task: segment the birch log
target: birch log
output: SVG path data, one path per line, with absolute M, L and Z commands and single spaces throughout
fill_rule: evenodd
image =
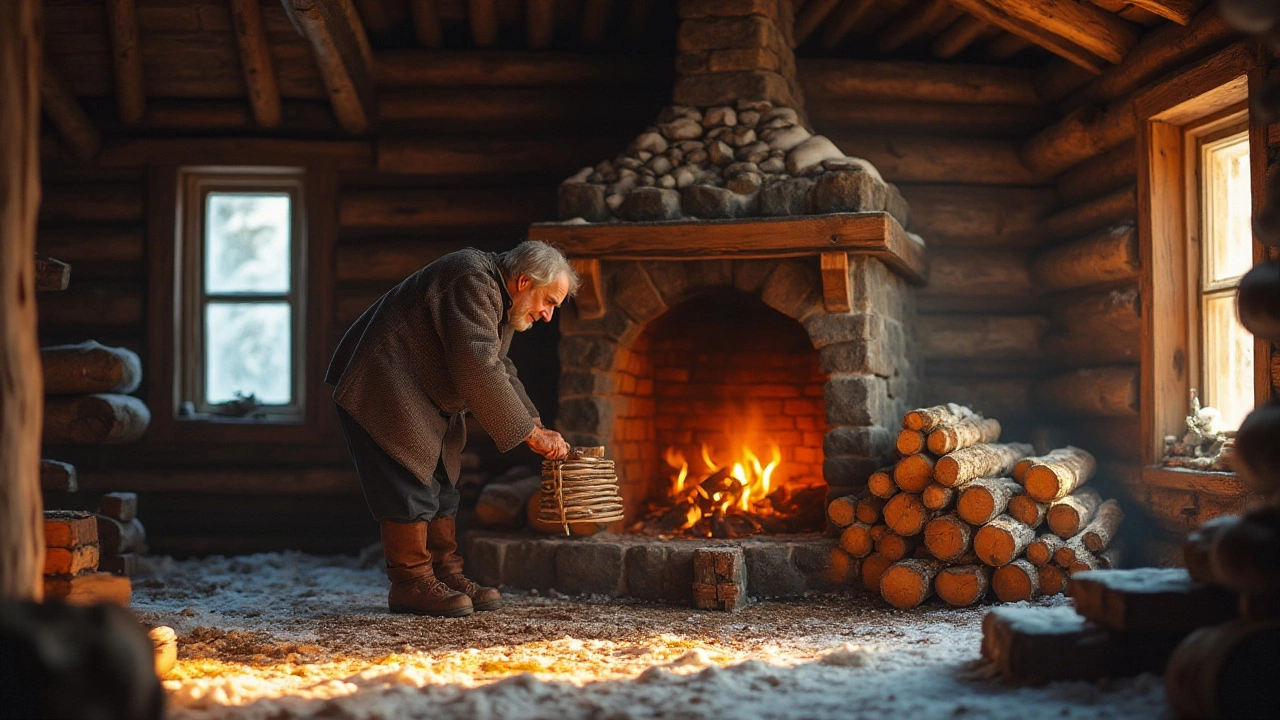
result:
M 1061 594 L 1065 591 L 1067 575 L 1065 571 L 1060 567 L 1053 564 L 1047 564 L 1038 567 L 1038 575 L 1040 592 L 1044 595 L 1056 595 Z
M 856 519 L 856 508 L 858 500 L 854 495 L 836 498 L 829 503 L 827 510 L 828 519 L 838 528 L 845 528 L 851 525 Z
M 992 576 L 992 588 L 998 598 L 1003 602 L 1015 602 L 1029 600 L 1040 594 L 1038 568 L 1027 560 L 1023 558 L 1019 558 L 1010 563 L 995 569 Z
M 1103 500 L 1093 488 L 1083 487 L 1073 493 L 1050 504 L 1046 517 L 1050 530 L 1057 535 L 1065 539 L 1075 536 L 1090 522 Z
M 927 445 L 929 451 L 940 456 L 964 448 L 983 443 L 993 443 L 998 441 L 1001 433 L 1001 426 L 998 420 L 991 418 L 979 421 L 967 420 L 953 424 L 940 426 L 928 434 Z
M 903 429 L 928 432 L 942 425 L 949 424 L 954 424 L 964 420 L 981 420 L 981 416 L 966 406 L 949 403 L 948 404 L 916 409 L 904 414 Z
M 957 501 L 957 513 L 960 518 L 973 525 L 984 525 L 1006 510 L 1011 499 L 1022 491 L 1022 486 L 1010 478 L 979 478 L 970 482 Z
M 1011 562 L 1024 552 L 1026 548 L 1035 538 L 1034 530 L 1006 515 L 1001 515 L 977 531 L 973 543 L 975 554 L 985 563 L 994 567 L 1002 566 Z
M 875 541 L 875 552 L 893 563 L 910 556 L 919 545 L 919 536 L 904 537 L 892 532 L 887 532 Z
M 936 460 L 931 455 L 921 453 L 903 458 L 894 467 L 893 476 L 894 482 L 901 491 L 908 493 L 921 493 L 930 483 L 934 478 Z
M 850 555 L 856 558 L 863 558 L 871 554 L 874 548 L 871 532 L 871 526 L 855 522 L 844 529 L 840 536 L 839 542 L 840 548 Z
M 860 574 L 864 587 L 868 590 L 876 593 L 880 592 L 880 582 L 884 573 L 893 562 L 884 557 L 877 554 L 872 554 L 863 560 L 860 570 Z
M 1012 517 L 1034 529 L 1039 527 L 1045 521 L 1049 505 L 1041 503 L 1024 494 L 1020 494 L 1010 499 L 1007 511 Z
M 1028 495 L 1039 502 L 1052 502 L 1066 497 L 1092 477 L 1096 470 L 1096 461 L 1090 452 L 1069 446 L 1062 449 L 1054 451 L 1028 469 L 1024 481 Z
M 150 412 L 142 401 L 132 396 L 109 394 L 96 394 L 82 396 L 50 398 L 46 404 L 43 434 L 44 442 L 50 444 L 69 444 L 92 445 L 126 443 L 138 440 L 145 432 L 150 422 Z
M 923 533 L 925 547 L 935 558 L 945 561 L 953 561 L 971 550 L 973 537 L 973 528 L 954 514 L 946 514 L 933 519 L 926 526 Z
M 1033 453 L 1032 447 L 1024 443 L 1010 443 L 1006 444 L 983 444 L 961 449 L 940 458 L 937 462 L 933 479 L 944 485 L 953 487 L 968 480 L 984 477 L 1008 476 L 1017 462 Z
M 899 454 L 903 456 L 907 456 L 919 453 L 925 449 L 926 443 L 926 436 L 923 432 L 912 430 L 901 430 L 898 436 L 895 445 Z
M 964 486 L 957 488 L 949 487 L 933 481 L 921 494 L 922 502 L 926 508 L 933 510 L 944 510 L 951 506 L 957 495 Z
M 933 580 L 944 565 L 936 560 L 919 559 L 901 560 L 891 565 L 884 573 L 880 581 L 880 589 L 882 597 L 891 604 L 900 609 L 906 609 L 917 606 L 929 597 L 933 590 Z
M 894 496 L 900 490 L 892 478 L 892 468 L 883 468 L 871 474 L 868 479 L 867 486 L 868 491 L 873 495 L 886 500 Z
M 1043 533 L 1029 544 L 1025 552 L 1027 559 L 1034 564 L 1042 566 L 1053 562 L 1056 552 L 1065 545 L 1066 539 L 1052 533 Z
M 983 565 L 960 565 L 943 568 L 935 577 L 934 588 L 938 597 L 952 607 L 965 607 L 975 604 L 986 596 L 990 585 L 991 569 Z
M 1110 498 L 1099 506 L 1092 520 L 1084 529 L 1082 535 L 1084 544 L 1091 552 L 1098 553 L 1106 549 L 1112 542 L 1124 518 L 1124 514 L 1118 502 Z
M 913 536 L 920 533 L 932 515 L 923 505 L 918 495 L 904 492 L 893 497 L 886 503 L 883 514 L 886 523 L 892 531 L 905 537 Z
M 82 343 L 41 348 L 41 358 L 46 394 L 130 393 L 137 389 L 141 381 L 141 362 L 137 354 L 127 349 L 106 347 L 93 340 Z

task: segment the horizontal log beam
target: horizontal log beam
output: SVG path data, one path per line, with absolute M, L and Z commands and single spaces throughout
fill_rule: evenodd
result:
M 938 21 L 953 8 L 948 0 L 925 0 L 917 5 L 909 5 L 899 12 L 889 24 L 876 33 L 874 48 L 881 53 L 891 53 L 912 41 L 927 30 L 929 26 Z
M 971 359 L 990 360 L 1013 358 L 1033 362 L 1043 358 L 1040 341 L 1049 324 L 1047 319 L 1038 315 L 946 315 L 919 315 L 916 325 L 921 355 L 927 360 Z
M 341 244 L 335 250 L 335 279 L 339 282 L 398 282 L 422 267 L 450 252 L 464 247 L 466 243 L 436 242 L 417 240 L 372 241 L 356 244 Z
M 498 35 L 498 24 L 496 0 L 466 0 L 468 22 L 471 32 L 472 41 L 477 47 L 484 48 L 492 47 L 497 43 Z
M 797 64 L 797 77 L 808 100 L 812 102 L 821 98 L 982 104 L 1043 105 L 1035 90 L 1031 73 L 1025 69 L 1000 66 L 892 61 L 871 61 L 828 59 L 798 59 Z
M 496 87 L 607 86 L 613 88 L 632 85 L 669 84 L 672 72 L 670 60 L 654 57 L 614 55 L 582 55 L 510 51 L 466 52 L 401 50 L 379 52 L 376 59 L 375 76 L 379 89 L 420 89 L 442 87 Z
M 62 227 L 42 229 L 37 238 L 37 252 L 61 259 L 75 267 L 77 280 L 100 279 L 104 277 L 131 278 L 141 277 L 145 272 L 143 234 L 141 230 L 105 230 L 94 227 Z
M 776 218 L 754 217 L 749 219 L 651 222 L 618 224 L 574 225 L 554 223 L 536 223 L 529 228 L 528 238 L 556 244 L 572 257 L 595 257 L 613 259 L 689 259 L 707 257 L 780 257 L 813 255 L 837 250 L 874 256 L 914 283 L 922 283 L 929 273 L 923 245 L 909 237 L 893 217 L 884 212 L 864 212 Z
M 1038 254 L 1031 264 L 1031 277 L 1036 290 L 1040 292 L 1054 292 L 1135 279 L 1140 267 L 1137 232 L 1133 225 L 1120 225 L 1069 243 L 1052 247 Z
M 132 396 L 109 394 L 95 394 L 83 396 L 51 397 L 46 399 L 42 442 L 53 445 L 98 445 L 134 442 L 144 434 L 150 422 L 150 412 L 142 401 Z
M 949 103 L 918 101 L 883 101 L 869 102 L 859 99 L 837 99 L 829 98 L 807 98 L 806 107 L 810 120 L 819 132 L 850 134 L 855 131 L 932 133 L 938 135 L 965 135 L 996 138 L 1006 138 L 1010 136 L 1027 136 L 1045 126 L 1052 117 L 1046 108 L 1026 105 Z
M 1127 286 L 1074 299 L 1053 309 L 1052 313 L 1055 327 L 1043 337 L 1044 355 L 1060 363 L 1079 366 L 1138 362 L 1142 327 L 1138 291 L 1135 286 Z
M 384 131 L 393 132 L 402 128 L 416 134 L 428 130 L 450 130 L 474 133 L 480 130 L 506 128 L 536 138 L 538 129 L 555 130 L 557 134 L 576 133 L 599 135 L 604 128 L 618 136 L 618 145 L 606 154 L 612 157 L 635 136 L 630 130 L 641 130 L 642 126 L 630 129 L 617 124 L 618 118 L 634 118 L 640 122 L 650 119 L 664 101 L 661 92 L 633 91 L 602 104 L 596 94 L 583 92 L 581 87 L 556 87 L 540 88 L 441 88 L 423 92 L 384 93 L 379 99 L 379 124 Z
M 948 182 L 987 185 L 1042 185 L 1048 183 L 1048 176 L 1028 170 L 1019 159 L 1015 143 L 1006 140 L 933 136 L 887 135 L 840 132 L 827 136 L 848 155 L 864 158 L 872 163 L 886 180 L 893 182 Z
M 1062 210 L 1043 220 L 1043 227 L 1049 236 L 1056 239 L 1063 239 L 1075 237 L 1112 225 L 1125 222 L 1135 222 L 1137 217 L 1137 191 L 1135 185 L 1130 185 L 1098 198 Z
M 1030 392 L 1031 380 L 1022 378 L 982 378 L 949 376 L 938 377 L 926 375 L 923 385 L 923 405 L 933 405 L 951 402 L 965 405 L 989 417 L 998 417 L 1006 424 L 1011 424 L 1011 418 L 1024 418 L 1030 414 Z
M 1091 50 L 1056 33 L 1045 29 L 1038 20 L 1027 19 L 1020 13 L 1011 13 L 1007 7 L 999 6 L 985 0 L 951 0 L 954 4 L 978 18 L 1026 40 L 1095 73 L 1101 72 L 1108 62 Z
M 1026 311 L 1034 307 L 1038 302 L 1033 291 L 1025 252 L 1004 250 L 942 248 L 930 250 L 930 284 L 918 292 L 917 303 L 922 311 L 951 312 L 1001 312 Z
M 309 468 L 296 470 L 186 470 L 180 469 L 154 470 L 84 471 L 79 474 L 80 486 L 87 492 L 120 491 L 142 493 L 178 493 L 200 495 L 324 495 L 345 496 L 358 495 L 360 491 L 358 477 L 353 469 L 341 468 Z
M 182 157 L 185 162 L 195 164 L 255 163 L 267 156 L 277 163 L 294 163 L 302 165 L 318 162 L 334 163 L 340 171 L 370 170 L 374 167 L 372 144 L 360 141 L 331 141 L 249 138 L 183 139 L 150 139 L 126 141 L 104 147 L 97 162 L 100 167 L 143 167 L 147 165 L 171 162 L 174 157 Z
M 997 190 L 984 186 L 943 184 L 900 184 L 899 189 L 911 207 L 911 228 L 921 235 L 931 247 L 946 246 L 1005 246 L 1039 244 L 1044 239 L 1039 220 L 1053 207 L 1057 195 L 1050 189 L 1002 187 Z
M 1050 414 L 1074 416 L 1105 417 L 1127 417 L 1136 416 L 1138 411 L 1138 369 L 1136 365 L 1079 369 L 1051 377 L 1036 383 L 1033 389 L 1033 397 L 1037 405 Z
M 1015 18 L 1034 24 L 1043 30 L 1113 64 L 1119 64 L 1138 41 L 1136 26 L 1088 2 L 1073 0 L 985 0 L 989 4 Z
M 74 328 L 84 330 L 102 328 L 117 330 L 124 328 L 140 328 L 143 323 L 144 291 L 137 283 L 115 282 L 76 282 L 63 291 L 42 296 L 39 302 L 39 324 L 42 337 L 50 331 L 62 328 Z
M 535 188 L 502 188 L 414 190 L 354 190 L 342 193 L 339 202 L 339 222 L 341 227 L 392 230 L 461 227 L 471 226 L 480 227 L 521 226 L 555 216 L 557 204 L 555 187 Z
M 1135 136 L 1136 128 L 1132 101 L 1115 102 L 1104 108 L 1088 106 L 1077 109 L 1057 123 L 1043 130 L 1031 138 L 1022 146 L 1019 155 L 1028 168 L 1041 173 L 1055 175 L 1092 157 L 1132 140 Z
M 442 47 L 444 43 L 443 32 L 440 21 L 437 0 L 410 0 L 410 12 L 413 24 L 415 38 L 420 46 L 433 49 Z
M 382 173 L 433 176 L 537 174 L 541 175 L 566 176 L 586 165 L 593 165 L 602 158 L 614 155 L 623 146 L 613 137 L 534 138 L 514 139 L 464 137 L 452 138 L 438 136 L 429 139 L 413 140 L 390 139 L 377 141 L 375 147 L 377 169 Z
M 1084 161 L 1058 176 L 1057 185 L 1060 196 L 1064 202 L 1074 202 L 1087 199 L 1091 199 L 1136 183 L 1137 169 L 1137 150 L 1131 145 L 1126 143 L 1118 146 L 1112 150 Z
M 79 222 L 88 223 L 122 221 L 141 221 L 144 207 L 143 189 L 139 186 L 120 184 L 59 185 L 46 186 L 42 195 L 39 214 L 42 228 L 54 224 Z

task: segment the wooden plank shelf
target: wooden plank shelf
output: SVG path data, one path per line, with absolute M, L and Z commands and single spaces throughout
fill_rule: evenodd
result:
M 591 258 L 609 260 L 679 260 L 800 257 L 840 251 L 876 257 L 896 272 L 918 285 L 927 284 L 928 260 L 924 244 L 906 232 L 890 214 L 878 212 L 839 213 L 794 217 L 757 217 L 722 220 L 694 220 L 593 224 L 536 223 L 530 226 L 527 238 L 552 243 L 561 248 L 572 258 Z

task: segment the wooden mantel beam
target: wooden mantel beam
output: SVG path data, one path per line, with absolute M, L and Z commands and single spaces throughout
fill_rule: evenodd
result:
M 123 123 L 133 124 L 142 120 L 145 107 L 145 91 L 140 44 L 140 33 L 134 0 L 107 0 L 106 6 L 112 46 L 112 57 L 118 114 Z
M 0 297 L 6 298 L 0 305 L 0 399 L 0 597 L 40 601 L 43 595 L 42 575 L 44 560 L 43 507 L 39 474 L 43 404 L 43 383 L 37 336 L 35 286 L 35 236 L 40 194 L 40 97 L 43 26 L 40 0 L 6 0 L 0 3 L 0 90 Z
M 312 46 L 315 58 L 336 116 L 344 129 L 355 134 L 366 132 L 375 116 L 375 91 L 372 70 L 372 55 L 360 21 L 350 0 L 282 0 L 285 8 Z
M 231 0 L 231 11 L 240 60 L 251 108 L 256 122 L 260 127 L 275 127 L 280 124 L 282 116 L 282 104 L 269 47 L 261 15 L 259 0 Z
M 97 155 L 100 148 L 100 136 L 96 128 L 86 115 L 78 101 L 61 78 L 50 66 L 47 59 L 42 68 L 40 84 L 40 97 L 42 109 L 58 132 L 64 144 L 74 159 L 83 162 L 91 159 Z

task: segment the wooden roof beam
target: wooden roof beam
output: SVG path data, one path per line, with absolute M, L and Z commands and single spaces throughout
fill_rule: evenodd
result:
M 1035 24 L 1047 32 L 1062 38 L 1113 64 L 1119 64 L 1138 41 L 1138 35 L 1134 25 L 1091 3 L 1080 0 L 986 0 L 987 3 L 1013 17 Z
M 966 13 L 951 24 L 937 37 L 931 47 L 932 52 L 937 58 L 948 59 L 962 52 L 991 27 L 984 21 Z
M 96 156 L 100 148 L 100 136 L 96 128 L 86 115 L 81 105 L 66 85 L 50 66 L 47 57 L 42 68 L 40 87 L 41 108 L 52 123 L 73 158 L 79 161 L 86 161 Z
M 107 0 L 106 5 L 111 42 L 117 109 L 120 120 L 128 124 L 135 124 L 141 120 L 145 109 L 145 90 L 139 37 L 140 33 L 134 0 Z
M 832 49 L 840 43 L 869 9 L 874 5 L 875 0 L 844 0 L 842 4 L 838 7 L 829 21 L 823 24 L 820 44 L 825 49 Z
M 987 53 L 993 58 L 999 60 L 1007 60 L 1034 44 L 1024 37 L 1006 32 L 1000 32 L 998 37 L 993 38 L 987 45 Z M 1066 62 L 1073 67 L 1081 67 L 1073 63 Z M 1092 69 L 1084 68 L 1092 73 Z
M 907 44 L 923 33 L 927 28 L 942 17 L 952 6 L 949 0 L 925 0 L 917 5 L 908 5 L 895 17 L 891 23 L 878 34 L 875 45 L 876 49 L 883 53 L 890 53 Z
M 410 10 L 416 39 L 421 46 L 434 49 L 442 47 L 444 43 L 442 30 L 439 17 L 437 0 L 410 0 Z
M 1043 5 L 1053 0 L 955 0 L 951 0 L 954 4 L 982 20 L 1023 38 L 1095 73 L 1100 73 L 1109 60 L 1060 33 L 1066 32 L 1073 36 L 1079 36 L 1083 33 L 1078 29 L 1063 27 L 1063 22 L 1047 23 L 1042 19 L 1033 20 L 1026 17 L 1028 9 Z M 1116 46 L 1105 51 L 1113 57 L 1120 55 L 1114 62 L 1118 62 L 1123 55 Z M 1090 45 L 1097 46 L 1102 44 L 1096 39 L 1089 39 Z M 1010 12 L 1009 6 L 1019 6 L 1016 13 Z M 1051 10 L 1062 5 L 1054 5 L 1047 8 Z M 1123 22 L 1113 16 L 1108 16 L 1117 22 Z M 1099 13 L 1106 14 L 1101 9 L 1093 8 Z
M 278 127 L 282 118 L 282 103 L 268 43 L 261 15 L 259 0 L 231 0 L 231 12 L 240 60 L 250 103 L 256 123 L 262 127 Z
M 1190 24 L 1196 12 L 1203 3 L 1192 0 L 1127 0 L 1134 6 L 1184 26 Z
M 550 46 L 554 37 L 555 23 L 555 0 L 526 0 L 526 29 L 528 46 L 532 49 L 544 49 Z
M 611 0 L 585 0 L 582 11 L 581 32 L 581 39 L 584 44 L 590 46 L 599 45 L 603 40 L 608 27 L 608 23 L 612 4 Z
M 796 47 L 802 45 L 812 32 L 817 29 L 841 0 L 808 0 L 796 15 L 793 32 Z
M 366 131 L 375 115 L 375 93 L 372 69 L 372 54 L 359 19 L 350 0 L 284 0 L 284 6 L 311 45 L 318 67 L 335 114 L 340 124 L 348 132 L 358 134 Z
M 486 48 L 495 46 L 498 39 L 498 28 L 496 0 L 467 0 L 467 11 L 473 42 L 477 47 Z

